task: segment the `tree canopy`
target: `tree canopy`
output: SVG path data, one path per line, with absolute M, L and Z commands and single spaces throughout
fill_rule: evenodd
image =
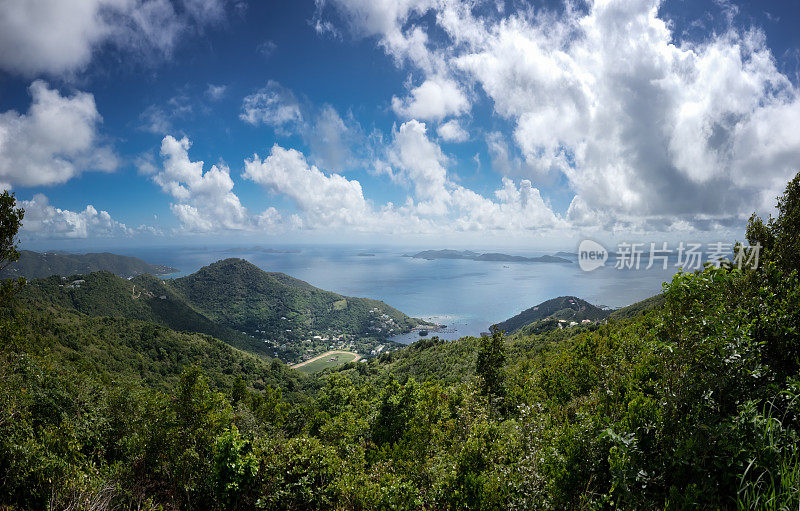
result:
M 268 510 L 417 509 L 466 510 L 548 509 L 797 509 L 800 504 L 800 273 L 785 246 L 799 229 L 797 177 L 780 200 L 777 218 L 748 225 L 748 240 L 764 244 L 770 263 L 755 269 L 712 265 L 694 273 L 680 273 L 664 285 L 663 294 L 594 326 L 487 336 L 446 342 L 434 337 L 399 351 L 307 376 L 253 355 L 247 355 L 206 335 L 184 333 L 141 319 L 85 315 L 54 300 L 25 301 L 19 314 L 0 302 L 0 509 L 264 509 Z
M 774 262 L 787 271 L 800 270 L 800 228 L 800 172 L 788 183 L 784 192 L 777 200 L 778 217 L 769 216 L 766 222 L 754 213 L 750 218 L 746 230 L 746 236 L 751 246 L 760 244 L 762 248 L 762 260 Z
M 23 208 L 17 208 L 14 194 L 10 193 L 6 190 L 0 196 L 0 271 L 19 258 L 17 235 L 21 227 L 24 214 Z

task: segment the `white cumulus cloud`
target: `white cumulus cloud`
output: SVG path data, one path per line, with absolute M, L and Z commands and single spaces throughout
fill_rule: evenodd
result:
M 539 190 L 533 186 L 530 180 L 524 179 L 520 180 L 518 185 L 505 176 L 502 180 L 503 187 L 495 191 L 496 200 L 488 199 L 464 187 L 455 185 L 452 194 L 452 202 L 458 214 L 454 222 L 454 227 L 459 230 L 487 231 L 491 230 L 516 232 L 525 231 L 547 231 L 552 229 L 567 228 L 566 222 L 554 213 L 548 203 L 543 199 Z
M 493 102 L 498 113 L 515 121 L 514 138 L 533 172 L 562 171 L 584 206 L 623 217 L 742 217 L 772 199 L 794 171 L 800 152 L 800 133 L 788 127 L 800 108 L 797 90 L 779 70 L 759 31 L 737 32 L 734 28 L 699 43 L 677 43 L 668 23 L 658 17 L 659 1 L 612 1 L 592 3 L 586 14 L 568 13 L 558 20 L 512 16 L 491 26 L 480 46 L 456 58 L 456 65 L 473 76 Z
M 533 186 L 530 180 L 522 179 L 517 186 L 511 179 L 502 178 L 503 187 L 495 192 L 495 200 L 483 196 L 454 182 L 448 175 L 447 168 L 449 160 L 442 152 L 440 147 L 427 136 L 425 123 L 413 120 L 405 123 L 395 130 L 393 143 L 388 159 L 397 170 L 395 177 L 409 181 L 413 186 L 413 198 L 409 197 L 407 204 L 408 214 L 433 217 L 442 230 L 544 230 L 566 227 L 565 222 L 553 212 L 549 204 L 543 199 L 539 190 Z
M 245 161 L 244 177 L 269 189 L 285 195 L 291 199 L 303 213 L 309 226 L 318 227 L 363 226 L 370 222 L 371 207 L 364 197 L 360 183 L 335 173 L 327 175 L 313 165 L 309 165 L 302 153 L 275 145 L 268 156 L 262 160 L 256 155 Z
M 411 119 L 434 120 L 453 115 L 457 116 L 469 110 L 469 102 L 466 96 L 454 81 L 440 76 L 436 76 L 427 79 L 420 85 L 410 91 L 410 96 L 405 98 L 393 97 L 391 102 L 393 111 L 399 116 Z
M 29 88 L 32 102 L 27 113 L 21 114 L 12 110 L 0 114 L 0 180 L 12 186 L 37 186 L 63 183 L 86 170 L 112 171 L 117 168 L 118 160 L 111 148 L 101 143 L 97 128 L 102 119 L 96 107 L 93 95 L 85 92 L 77 92 L 70 96 L 63 96 L 56 90 L 49 88 L 45 82 L 37 80 Z
M 0 0 L 0 69 L 28 76 L 39 73 L 66 74 L 81 70 L 90 62 L 95 51 L 106 44 L 142 55 L 156 53 L 165 56 L 171 54 L 181 36 L 186 33 L 220 21 L 224 16 L 225 0 L 182 0 L 180 9 L 176 9 L 171 0 Z
M 412 18 L 423 14 L 436 4 L 436 0 L 329 0 L 317 0 L 318 10 L 317 17 L 321 16 L 324 6 L 329 3 L 341 14 L 353 32 L 364 37 L 378 36 L 380 43 L 386 52 L 391 55 L 399 62 L 408 60 L 429 71 L 435 68 L 433 57 L 427 49 L 427 34 L 421 29 L 414 27 L 404 31 L 403 26 Z M 320 27 L 320 33 L 333 31 L 330 22 L 317 20 L 316 26 Z
M 25 237 L 49 239 L 54 238 L 64 238 L 79 239 L 99 237 L 110 237 L 127 236 L 133 233 L 126 225 L 113 219 L 107 211 L 98 211 L 93 205 L 87 205 L 83 211 L 72 211 L 57 208 L 49 204 L 49 200 L 44 194 L 35 194 L 31 200 L 22 200 L 18 202 L 25 211 L 25 215 L 21 234 Z
M 437 129 L 437 133 L 441 139 L 447 142 L 463 142 L 469 139 L 469 133 L 464 129 L 459 121 L 455 119 L 452 119 L 440 125 Z
M 271 79 L 265 87 L 244 98 L 242 105 L 242 111 L 240 115 L 240 119 L 252 125 L 266 124 L 278 128 L 301 122 L 303 118 L 298 101 L 292 92 Z
M 471 101 L 444 101 L 459 96 L 441 91 L 481 90 L 492 103 L 496 115 L 510 122 L 519 159 L 500 137 L 487 138 L 495 167 L 503 173 L 525 177 L 534 182 L 561 176 L 578 198 L 568 216 L 584 222 L 589 211 L 600 221 L 665 225 L 668 217 L 703 228 L 714 223 L 740 222 L 754 209 L 767 210 L 800 162 L 800 131 L 793 128 L 800 113 L 800 89 L 780 70 L 761 30 L 735 28 L 736 9 L 722 9 L 729 28 L 709 33 L 704 39 L 685 40 L 660 13 L 662 0 L 591 0 L 578 8 L 569 3 L 560 12 L 504 4 L 501 8 L 470 0 L 404 1 L 330 0 L 335 12 L 357 34 L 374 38 L 399 67 L 410 65 L 421 71 L 425 79 L 404 98 L 392 98 L 393 109 L 401 118 L 439 119 L 468 112 Z
M 208 171 L 203 171 L 204 161 L 191 161 L 188 154 L 191 143 L 186 137 L 179 140 L 167 135 L 162 141 L 160 152 L 163 159 L 163 166 L 152 176 L 152 180 L 177 201 L 171 205 L 171 209 L 186 230 L 190 231 L 211 232 L 225 229 L 234 230 L 250 228 L 250 219 L 246 210 L 232 190 L 234 185 L 227 167 L 223 165 L 212 165 Z
M 291 200 L 297 212 L 282 212 L 273 206 L 254 216 L 249 214 L 232 191 L 233 183 L 226 167 L 213 166 L 203 173 L 203 161 L 192 162 L 188 156 L 189 140 L 166 136 L 162 142 L 163 169 L 156 169 L 151 162 L 146 164 L 146 173 L 177 201 L 171 207 L 185 229 L 196 231 L 215 231 L 237 229 L 274 232 L 288 228 L 342 232 L 353 231 L 386 234 L 424 234 L 487 230 L 498 231 L 549 230 L 563 228 L 565 223 L 542 197 L 538 189 L 527 178 L 516 181 L 505 178 L 493 197 L 485 197 L 449 179 L 447 168 L 452 162 L 428 136 L 425 124 L 413 119 L 393 130 L 391 143 L 385 154 L 393 181 L 405 184 L 410 192 L 406 201 L 399 205 L 389 202 L 377 205 L 367 198 L 360 182 L 337 172 L 326 172 L 310 162 L 302 152 L 275 144 L 264 158 L 255 155 L 245 160 L 242 177 Z
M 442 152 L 439 146 L 428 138 L 426 124 L 415 120 L 404 123 L 397 129 L 393 131 L 393 141 L 389 154 L 389 161 L 399 171 L 398 176 L 413 186 L 414 195 L 418 203 L 418 208 L 425 213 L 443 215 L 447 213 L 450 196 L 447 186 L 448 182 L 446 166 L 447 158 Z

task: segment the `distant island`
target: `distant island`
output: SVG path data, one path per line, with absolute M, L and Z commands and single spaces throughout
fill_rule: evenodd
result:
M 149 274 L 160 276 L 176 273 L 177 269 L 167 266 L 150 264 L 138 258 L 108 253 L 73 254 L 64 252 L 46 252 L 42 253 L 26 250 L 20 250 L 20 259 L 7 267 L 0 274 L 0 278 L 11 278 L 24 277 L 28 279 L 45 278 L 53 275 L 66 276 L 77 274 L 84 274 L 99 271 L 107 271 L 124 278 L 129 278 L 144 274 Z
M 375 255 L 376 254 L 372 253 L 360 252 L 362 253 L 358 253 L 357 256 L 364 257 L 374 257 Z
M 298 249 L 281 249 L 267 248 L 259 246 L 255 246 L 251 247 L 235 247 L 227 249 L 222 251 L 224 253 L 254 252 L 258 252 L 274 254 L 294 254 L 302 252 Z
M 429 260 L 442 259 L 462 259 L 480 261 L 521 262 L 560 263 L 573 263 L 568 259 L 550 255 L 535 257 L 518 256 L 499 253 L 485 253 L 481 254 L 476 252 L 467 250 L 463 251 L 459 251 L 447 249 L 441 250 L 426 250 L 413 255 L 404 255 L 407 257 Z

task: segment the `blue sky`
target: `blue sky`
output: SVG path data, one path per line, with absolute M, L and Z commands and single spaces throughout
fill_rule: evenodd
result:
M 780 190 L 800 167 L 798 72 L 800 68 L 799 2 L 604 0 L 577 3 L 451 0 L 319 0 L 275 2 L 208 0 L 1 0 L 0 19 L 0 184 L 13 190 L 28 212 L 22 237 L 27 246 L 44 248 L 251 241 L 278 242 L 339 242 L 347 240 L 439 244 L 570 247 L 579 238 L 725 239 L 739 237 L 750 212 L 769 213 Z

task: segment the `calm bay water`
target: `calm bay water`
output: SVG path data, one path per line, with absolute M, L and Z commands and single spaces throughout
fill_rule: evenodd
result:
M 272 253 L 242 249 L 187 248 L 171 249 L 123 249 L 115 252 L 142 258 L 149 263 L 169 265 L 180 270 L 177 276 L 189 274 L 212 262 L 229 257 L 243 258 L 267 271 L 282 272 L 318 287 L 345 295 L 378 299 L 412 316 L 428 319 L 448 326 L 445 330 L 435 334 L 448 340 L 467 335 L 478 335 L 489 327 L 547 299 L 565 295 L 574 295 L 597 305 L 621 307 L 649 297 L 660 291 L 662 282 L 670 280 L 675 271 L 671 264 L 669 269 L 631 270 L 622 271 L 607 266 L 588 273 L 581 271 L 577 264 L 527 263 L 513 263 L 461 260 L 424 260 L 401 256 L 405 253 L 416 253 L 416 249 L 405 251 L 401 248 L 327 247 L 301 247 L 299 253 Z M 420 338 L 415 332 L 393 339 L 406 344 Z M 544 253 L 508 251 L 520 255 L 535 256 Z M 358 255 L 367 252 L 373 256 Z

